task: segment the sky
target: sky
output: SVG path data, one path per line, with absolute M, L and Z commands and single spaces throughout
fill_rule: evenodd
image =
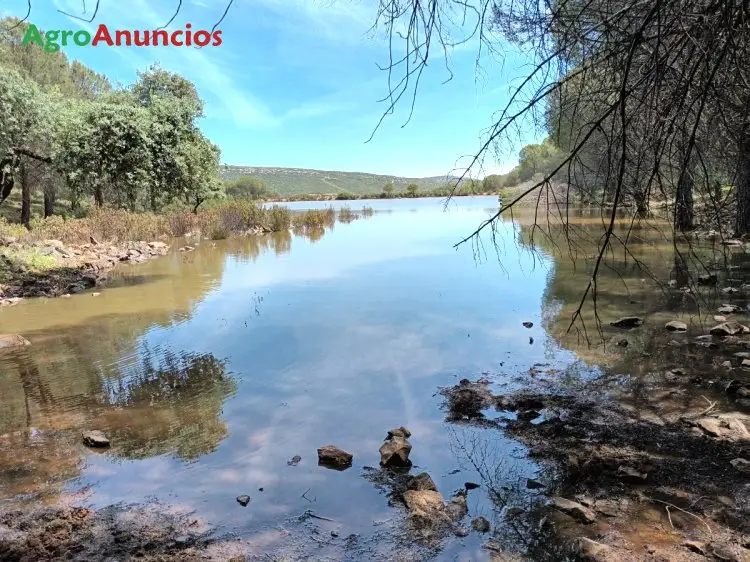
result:
M 384 33 L 371 31 L 377 15 L 378 0 L 236 0 L 221 25 L 223 44 L 217 47 L 65 47 L 67 57 L 79 60 L 124 86 L 136 80 L 136 72 L 156 63 L 193 81 L 205 103 L 205 115 L 199 127 L 221 149 L 223 164 L 367 172 L 410 177 L 440 176 L 463 171 L 481 145 L 494 116 L 507 102 L 511 85 L 520 79 L 528 60 L 514 48 L 504 47 L 502 55 L 482 58 L 478 69 L 476 39 L 449 49 L 447 63 L 438 49 L 422 76 L 411 119 L 412 92 L 407 93 L 370 139 L 388 105 L 381 101 L 388 92 L 388 73 L 378 67 L 387 64 L 389 52 Z M 44 30 L 94 30 L 102 22 L 111 29 L 152 30 L 167 24 L 179 0 L 102 0 L 95 21 L 90 24 L 66 16 L 58 10 L 83 15 L 84 3 L 90 18 L 95 0 L 32 0 L 30 20 Z M 182 9 L 168 29 L 181 29 L 190 22 L 194 30 L 212 28 L 224 11 L 228 0 L 182 0 Z M 506 171 L 514 165 L 521 145 L 540 139 L 537 130 L 520 131 L 518 142 L 501 146 L 472 171 L 473 176 Z M 23 17 L 27 9 L 27 0 L 3 0 L 0 14 Z M 453 38 L 463 37 L 467 29 L 453 28 Z

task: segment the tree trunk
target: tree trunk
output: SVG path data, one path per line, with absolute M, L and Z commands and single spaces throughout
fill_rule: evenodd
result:
M 204 199 L 202 198 L 196 198 L 195 204 L 192 211 L 193 214 L 197 214 L 199 206 L 204 202 Z
M 100 183 L 96 183 L 94 193 L 95 205 L 98 207 L 103 207 L 104 204 L 103 191 Z
M 55 198 L 56 194 L 54 185 L 50 183 L 44 188 L 44 217 L 46 218 L 54 215 L 54 210 Z
M 674 226 L 677 231 L 684 232 L 692 230 L 694 226 L 693 190 L 694 186 L 694 177 L 692 168 L 687 165 L 678 179 L 676 195 L 675 207 Z
M 738 149 L 738 158 L 735 190 L 737 202 L 737 210 L 735 224 L 735 235 L 740 236 L 750 232 L 750 127 L 744 126 Z
M 21 218 L 22 224 L 28 228 L 30 224 L 31 212 L 31 190 L 30 179 L 27 166 L 22 162 L 20 167 L 20 171 L 22 186 L 22 195 Z

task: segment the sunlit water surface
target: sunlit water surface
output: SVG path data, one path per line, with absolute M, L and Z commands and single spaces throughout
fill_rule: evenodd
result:
M 428 470 L 446 498 L 467 481 L 482 481 L 469 456 L 481 446 L 490 463 L 503 467 L 511 484 L 536 474 L 519 446 L 497 432 L 447 424 L 438 388 L 489 374 L 498 388 L 511 385 L 536 364 L 571 365 L 575 355 L 559 349 L 542 328 L 542 312 L 552 261 L 523 247 L 515 225 L 501 222 L 495 234 L 501 260 L 491 242 L 453 246 L 498 208 L 495 197 L 458 198 L 445 209 L 441 199 L 349 202 L 354 209 L 365 203 L 375 208 L 373 216 L 337 226 L 317 240 L 289 234 L 201 243 L 193 253 L 176 252 L 143 265 L 121 268 L 99 297 L 86 292 L 68 299 L 34 300 L 0 311 L 0 333 L 21 333 L 33 343 L 27 350 L 0 355 L 0 497 L 6 500 L 30 493 L 53 503 L 62 494 L 76 493 L 92 506 L 154 499 L 190 510 L 222 530 L 252 539 L 309 509 L 336 521 L 340 535 L 372 533 L 378 522 L 403 516 L 363 474 L 379 463 L 378 449 L 389 428 L 405 425 L 412 431 L 414 471 Z M 354 453 L 354 467 L 340 473 L 317 466 L 316 447 L 331 443 Z M 102 429 L 111 436 L 112 448 L 101 454 L 80 445 L 81 429 Z M 469 497 L 470 515 L 499 516 L 481 489 Z M 479 558 L 481 538 L 474 535 L 447 545 L 445 552 L 474 551 Z M 251 495 L 251 504 L 243 508 L 234 499 L 240 494 Z M 303 458 L 297 467 L 286 463 L 296 454 Z M 294 209 L 323 205 L 294 203 Z

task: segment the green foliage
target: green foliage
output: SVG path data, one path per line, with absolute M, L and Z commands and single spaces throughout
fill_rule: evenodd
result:
M 233 180 L 225 180 L 225 187 L 227 195 L 234 198 L 244 198 L 254 200 L 262 199 L 270 196 L 270 192 L 267 188 L 263 180 L 247 176 L 241 176 Z
M 388 198 L 393 197 L 393 195 L 395 191 L 395 187 L 393 183 L 392 182 L 388 182 L 383 188 L 383 193 L 387 199 Z
M 519 164 L 506 174 L 493 175 L 487 176 L 483 182 L 482 190 L 486 192 L 499 192 L 502 188 L 515 186 L 519 184 L 533 179 L 541 174 L 545 175 L 553 171 L 563 160 L 563 152 L 553 143 L 551 138 L 547 138 L 541 143 L 524 146 L 519 153 Z
M 415 182 L 414 184 L 413 182 L 408 184 L 406 190 L 407 194 L 411 197 L 416 197 L 419 191 L 419 187 Z

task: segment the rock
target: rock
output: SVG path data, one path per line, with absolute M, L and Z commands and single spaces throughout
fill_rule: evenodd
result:
M 545 488 L 544 484 L 534 479 L 527 479 L 527 481 L 526 485 L 527 489 L 541 489 Z
M 411 436 L 411 432 L 403 426 L 395 429 L 389 430 L 386 439 L 393 437 L 397 437 L 408 438 Z
M 711 544 L 711 552 L 715 558 L 723 561 L 736 562 L 744 562 L 745 559 L 739 549 L 739 548 L 733 545 L 725 544 Z
M 241 495 L 236 498 L 236 500 L 240 505 L 244 507 L 248 505 L 250 503 L 251 499 L 248 495 Z
M 738 471 L 742 473 L 750 475 L 750 461 L 742 458 L 737 458 L 730 461 L 730 464 Z
M 722 315 L 726 314 L 730 314 L 743 312 L 742 308 L 736 305 L 728 304 L 723 304 L 716 310 Z
M 727 320 L 728 319 L 724 316 L 720 315 L 714 315 L 713 318 L 714 321 L 720 323 L 726 322 Z
M 488 520 L 482 516 L 478 516 L 472 520 L 471 525 L 474 531 L 482 533 L 486 533 L 490 531 L 491 526 Z
M 734 287 L 726 287 L 722 289 L 722 293 L 727 294 L 735 294 L 739 292 L 739 289 L 738 289 Z
M 422 491 L 437 491 L 437 488 L 434 482 L 428 473 L 424 472 L 408 479 L 407 485 L 407 489 L 411 490 Z
M 709 435 L 715 437 L 719 437 L 722 433 L 720 424 L 718 419 L 710 418 L 703 418 L 695 422 L 697 426 Z
M 168 248 L 168 246 L 166 243 L 159 241 L 148 242 L 149 249 L 150 248 L 154 250 L 164 250 Z
M 569 515 L 579 521 L 588 524 L 593 523 L 596 519 L 595 515 L 591 510 L 576 502 L 560 497 L 553 497 L 550 501 L 551 506 Z
M 101 295 L 101 293 L 99 292 L 95 292 L 91 293 L 92 298 L 93 297 L 97 297 Z
M 53 248 L 57 250 L 61 250 L 65 248 L 65 246 L 62 241 L 54 239 L 49 239 L 51 240 L 46 240 L 41 244 L 44 246 Z
M 460 495 L 457 495 L 451 500 L 445 508 L 445 512 L 450 519 L 454 521 L 458 521 L 468 514 L 468 508 L 466 502 L 466 498 Z
M 526 321 L 521 324 L 526 328 L 529 329 L 533 327 L 533 322 Z
M 526 422 L 529 422 L 537 418 L 541 415 L 539 411 L 533 410 L 523 410 L 516 414 L 518 420 Z
M 686 540 L 681 545 L 698 554 L 705 555 L 707 554 L 707 544 L 700 541 Z
M 466 379 L 462 379 L 459 383 L 453 387 L 442 390 L 441 392 L 447 399 L 451 417 L 457 419 L 468 418 L 470 419 L 483 417 L 481 410 L 491 405 L 494 400 L 487 383 L 479 382 L 473 383 Z
M 286 461 L 289 466 L 295 466 L 302 460 L 301 456 L 297 455 L 294 455 L 290 461 Z
M 622 339 L 618 341 L 617 344 L 620 347 L 626 347 L 629 345 L 629 341 L 626 339 Z
M 411 467 L 412 463 L 409 457 L 412 446 L 407 439 L 403 437 L 393 436 L 386 440 L 379 449 L 381 456 L 380 465 L 383 467 Z
M 733 367 L 731 361 L 725 361 L 722 363 L 722 367 L 726 369 L 731 370 Z
M 464 486 L 467 491 L 476 489 L 480 487 L 480 485 L 472 482 L 465 482 Z
M 82 439 L 84 444 L 90 447 L 102 448 L 110 446 L 110 440 L 103 431 L 97 430 L 93 430 L 91 431 L 86 431 L 82 433 Z
M 717 281 L 717 275 L 714 273 L 707 273 L 698 276 L 697 280 L 698 284 L 705 285 L 715 285 Z
M 748 328 L 736 322 L 728 321 L 713 327 L 709 331 L 711 335 L 720 336 L 732 336 L 740 333 L 744 333 L 750 331 Z
M 631 481 L 636 481 L 641 482 L 647 479 L 647 473 L 642 473 L 630 467 L 622 465 L 618 469 L 618 473 L 623 479 Z
M 686 323 L 679 321 L 671 321 L 666 323 L 665 328 L 670 331 L 677 331 L 682 332 L 687 331 L 688 327 Z
M 750 368 L 750 359 L 743 359 L 741 363 L 741 367 L 744 368 Z
M 90 236 L 89 239 L 90 239 L 90 243 L 94 245 L 98 245 L 100 244 L 98 240 L 93 236 Z
M 524 513 L 524 511 L 522 508 L 514 506 L 506 509 L 505 517 L 508 519 L 512 519 L 518 517 Z
M 3 335 L 0 335 L 0 349 L 13 348 L 23 347 L 31 345 L 29 341 L 17 334 L 7 334 Z
M 608 562 L 618 559 L 617 555 L 612 547 L 592 540 L 584 537 L 580 537 L 573 542 L 573 551 L 583 560 L 593 562 Z
M 643 319 L 639 317 L 624 317 L 610 323 L 611 326 L 618 328 L 626 329 L 630 329 L 638 327 L 643 324 Z
M 178 251 L 183 252 L 190 252 L 194 250 L 195 250 L 195 248 L 191 246 L 187 245 L 189 246 L 180 247 Z
M 317 449 L 319 465 L 343 469 L 350 467 L 353 459 L 353 455 L 333 445 L 327 445 Z
M 438 492 L 433 490 L 407 490 L 403 495 L 403 500 L 411 514 L 417 514 L 425 516 L 432 517 L 443 512 L 444 506 L 443 496 Z
M 455 531 L 455 535 L 459 537 L 467 537 L 469 534 L 469 530 L 464 527 L 457 527 Z

